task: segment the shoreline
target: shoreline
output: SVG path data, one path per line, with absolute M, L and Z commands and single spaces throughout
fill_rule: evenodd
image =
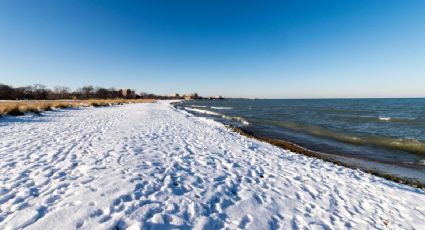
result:
M 260 136 L 236 126 L 225 124 L 219 121 L 216 121 L 228 127 L 232 131 L 244 136 L 268 143 L 283 149 L 307 156 L 319 159 L 352 169 L 358 169 L 364 172 L 390 180 L 402 184 L 408 185 L 417 188 L 425 189 L 425 181 L 419 181 L 418 179 L 406 177 L 385 172 L 383 168 L 390 168 L 401 173 L 398 174 L 404 174 L 401 172 L 407 172 L 413 169 L 401 167 L 397 165 L 393 165 L 382 162 L 365 159 L 346 156 L 329 154 L 324 152 L 315 151 L 291 142 L 285 140 Z M 182 110 L 176 107 L 180 101 L 169 104 L 178 110 Z
M 364 166 L 361 166 L 358 162 L 363 159 L 350 158 L 343 156 L 335 156 L 333 155 L 311 150 L 293 143 L 283 140 L 271 138 L 262 137 L 255 134 L 234 126 L 226 125 L 230 130 L 244 136 L 268 143 L 281 148 L 300 154 L 307 156 L 323 160 L 337 165 L 342 166 L 353 169 L 358 169 L 367 173 L 387 179 L 398 183 L 408 185 L 416 188 L 425 189 L 425 183 L 411 178 L 405 178 L 391 174 L 382 172 L 376 169 L 368 169 Z M 346 161 L 350 161 L 355 164 L 346 163 L 342 159 L 346 157 Z M 357 164 L 354 163 L 357 161 Z

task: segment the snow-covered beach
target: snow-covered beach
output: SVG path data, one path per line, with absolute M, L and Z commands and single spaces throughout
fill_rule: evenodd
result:
M 229 130 L 221 124 L 211 120 L 203 119 L 175 109 L 167 101 L 147 104 L 133 104 L 100 108 L 73 109 L 47 112 L 40 116 L 10 117 L 0 118 L 0 229 L 117 229 L 221 229 L 425 229 L 425 192 L 359 171 L 346 168 L 290 152 L 260 141 L 242 136 Z

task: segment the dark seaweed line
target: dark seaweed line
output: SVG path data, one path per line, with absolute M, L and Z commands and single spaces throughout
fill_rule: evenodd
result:
M 380 177 L 399 183 L 411 186 L 416 188 L 425 189 L 425 184 L 413 179 L 407 178 L 403 178 L 393 175 L 372 170 L 368 170 L 352 166 L 343 162 L 328 154 L 320 152 L 310 150 L 293 143 L 286 141 L 277 139 L 261 137 L 256 135 L 252 133 L 237 127 L 226 125 L 230 130 L 244 136 L 268 143 L 286 150 L 307 156 L 320 159 L 337 165 L 342 166 L 353 169 L 358 169 L 364 172 Z

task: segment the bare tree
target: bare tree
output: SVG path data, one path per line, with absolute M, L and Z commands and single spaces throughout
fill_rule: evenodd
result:
M 93 93 L 94 91 L 94 87 L 92 86 L 85 86 L 81 88 L 82 93 L 85 99 L 89 99 Z
M 61 86 L 55 86 L 53 91 L 54 93 L 53 97 L 55 98 L 53 99 L 68 99 L 70 98 L 70 94 L 71 90 L 69 87 Z
M 11 97 L 14 91 L 15 90 L 11 87 L 7 85 L 0 84 L 0 99 L 2 100 L 6 100 L 15 99 Z
M 32 88 L 28 86 L 26 87 L 22 87 L 14 88 L 14 89 L 11 95 L 10 94 L 10 99 L 22 100 L 26 100 L 33 99 L 32 96 Z
M 95 94 L 96 97 L 99 98 L 104 99 L 108 98 L 109 94 L 109 91 L 107 89 L 99 87 L 96 87 Z
M 31 95 L 32 99 L 39 100 L 47 99 L 50 90 L 44 85 L 40 84 L 34 84 L 31 88 L 30 86 L 31 91 Z
M 63 99 L 76 98 L 81 99 L 100 98 L 104 99 L 113 98 L 119 98 L 124 96 L 126 98 L 136 98 L 145 97 L 154 98 L 158 96 L 152 94 L 140 93 L 143 95 L 141 96 L 135 93 L 135 90 L 125 89 L 125 95 L 123 95 L 123 90 L 119 90 L 119 91 L 112 87 L 107 89 L 102 87 L 85 86 L 77 89 L 73 92 L 69 87 L 63 86 L 55 86 L 53 90 L 48 89 L 45 85 L 39 84 L 35 84 L 31 86 L 21 87 L 16 88 L 4 84 L 0 84 L 0 100 L 34 100 L 57 99 Z

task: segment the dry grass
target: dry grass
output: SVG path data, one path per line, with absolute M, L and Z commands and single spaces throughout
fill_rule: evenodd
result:
M 149 103 L 155 101 L 150 99 L 92 99 L 88 100 L 59 100 L 37 101 L 14 101 L 0 102 L 0 116 L 6 115 L 17 116 L 23 115 L 26 113 L 30 113 L 39 114 L 44 111 L 49 111 L 55 109 L 61 109 L 75 107 L 87 107 L 92 106 L 97 107 L 115 105 L 119 105 L 131 103 Z

